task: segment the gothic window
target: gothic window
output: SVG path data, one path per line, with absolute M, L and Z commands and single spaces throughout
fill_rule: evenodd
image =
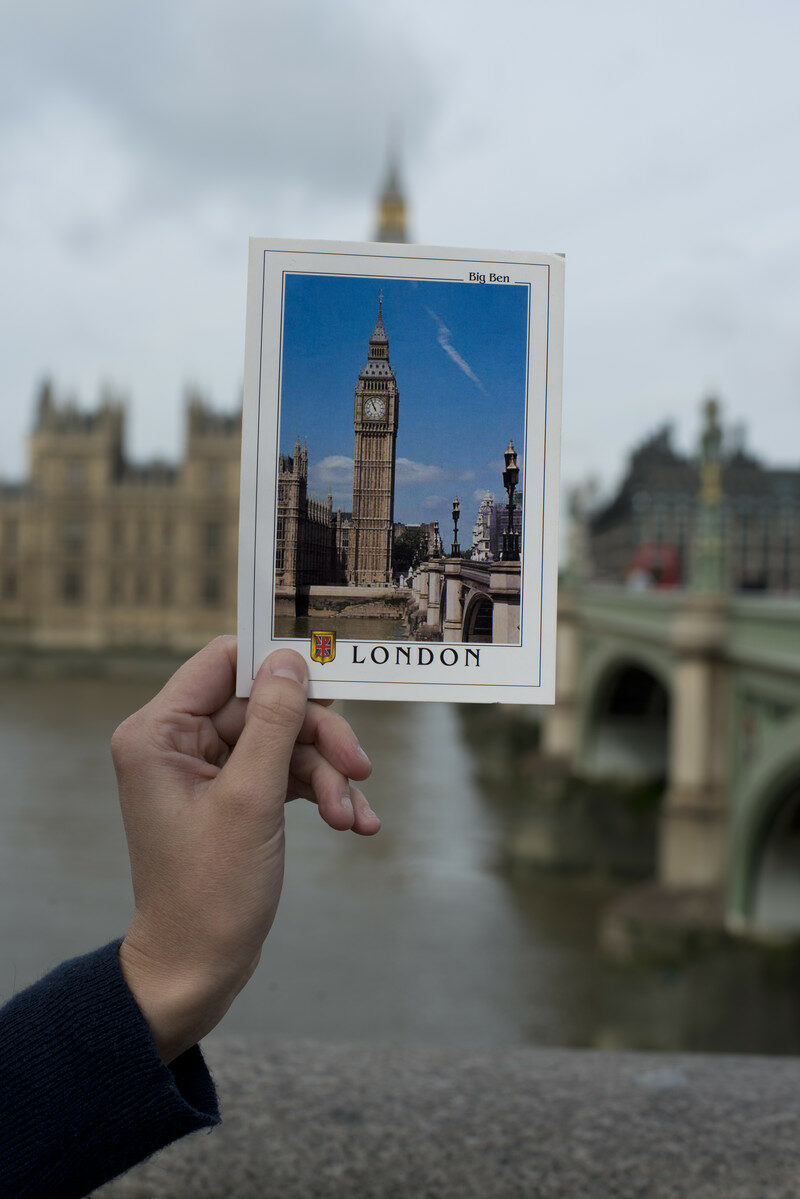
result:
M 172 544 L 173 534 L 173 524 L 171 520 L 168 519 L 163 522 L 162 531 L 162 542 L 164 546 L 169 546 Z
M 149 576 L 143 572 L 136 575 L 135 588 L 135 599 L 137 603 L 142 604 L 146 603 L 149 598 Z
M 5 572 L 2 579 L 2 598 L 7 601 L 12 601 L 16 599 L 18 594 L 18 580 L 16 572 Z
M 17 551 L 18 547 L 18 522 L 15 520 L 6 520 L 4 524 L 3 535 L 3 548 L 6 553 L 13 553 Z
M 114 570 L 110 572 L 108 580 L 108 601 L 111 605 L 115 605 L 121 602 L 123 592 L 121 575 L 119 571 Z
M 664 531 L 665 519 L 663 506 L 657 505 L 655 511 L 655 526 L 654 539 L 657 544 L 662 544 L 664 540 Z
M 216 554 L 222 549 L 222 528 L 219 521 L 211 520 L 213 521 L 206 521 L 203 528 L 203 548 L 206 553 Z
M 68 487 L 73 488 L 78 488 L 84 486 L 86 482 L 86 467 L 84 462 L 79 459 L 72 459 L 67 462 L 66 467 L 66 479 Z
M 283 548 L 278 548 L 276 552 L 276 571 L 281 572 L 284 570 L 285 557 Z
M 145 520 L 140 520 L 138 527 L 138 545 L 139 549 L 146 549 L 148 545 L 148 528 Z
M 62 598 L 66 604 L 77 604 L 81 602 L 83 595 L 83 583 L 81 574 L 77 571 L 73 570 L 67 570 L 62 577 Z
M 74 519 L 66 522 L 63 528 L 63 546 L 66 552 L 71 553 L 80 553 L 83 551 L 85 542 L 85 522 L 80 519 Z
M 161 578 L 161 604 L 165 607 L 169 606 L 172 602 L 173 595 L 172 590 L 172 579 L 169 574 L 164 573 Z
M 740 518 L 740 560 L 742 573 L 746 572 L 747 566 L 749 542 L 749 521 L 747 513 L 743 512 Z
M 208 573 L 203 576 L 201 590 L 201 596 L 203 604 L 207 607 L 217 607 L 221 604 L 222 592 L 220 576 L 216 573 Z
M 279 517 L 277 521 L 277 540 L 281 541 L 285 539 L 285 518 Z
M 116 519 L 111 522 L 110 529 L 110 546 L 113 551 L 121 551 L 124 547 L 124 525 L 121 520 Z

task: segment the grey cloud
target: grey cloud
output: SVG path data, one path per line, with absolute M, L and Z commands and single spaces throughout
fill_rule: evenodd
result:
M 157 174 L 156 188 L 237 187 L 254 196 L 324 188 L 325 194 L 360 198 L 375 191 L 375 165 L 384 159 L 394 97 L 401 96 L 404 142 L 411 153 L 424 142 L 437 106 L 433 75 L 419 52 L 380 9 L 370 8 L 368 21 L 358 0 L 343 0 L 335 5 L 317 0 L 294 6 L 234 0 L 223 6 L 211 0 L 179 0 L 171 4 L 114 5 L 101 0 L 52 4 L 37 0 L 14 0 L 4 7 L 4 37 L 0 46 L 0 98 L 12 121 L 23 122 L 43 104 L 60 96 L 101 113 L 119 132 L 121 138 Z
M 196 376 L 215 396 L 227 395 L 241 368 L 245 234 L 368 237 L 390 119 L 401 114 L 414 231 L 427 243 L 567 251 L 567 344 L 563 444 L 564 479 L 578 481 L 586 471 L 615 473 L 633 443 L 671 414 L 685 446 L 696 442 L 699 400 L 707 380 L 718 386 L 727 418 L 750 422 L 754 452 L 782 460 L 796 454 L 800 248 L 796 140 L 800 101 L 796 64 L 800 6 L 779 4 L 769 16 L 746 3 L 697 5 L 535 5 L 503 0 L 489 12 L 479 0 L 375 4 L 373 0 L 312 0 L 304 6 L 236 0 L 111 3 L 106 0 L 5 0 L 0 41 L 0 255 L 5 266 L 0 316 L 9 346 L 1 371 L 5 422 L 0 472 L 21 473 L 33 388 L 45 370 L 87 398 L 105 373 L 133 395 L 131 434 L 135 454 L 179 453 L 181 381 Z M 463 488 L 485 482 L 502 498 L 500 462 Z M 530 45 L 561 47 L 531 66 Z M 489 451 L 500 455 L 509 431 Z

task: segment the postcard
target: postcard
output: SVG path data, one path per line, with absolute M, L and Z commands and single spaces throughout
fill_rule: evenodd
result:
M 279 646 L 294 648 L 308 661 L 311 697 L 552 704 L 554 695 L 564 264 L 562 255 L 379 244 L 290 241 L 255 238 L 250 241 L 244 384 L 239 557 L 239 695 L 247 695 L 262 659 Z

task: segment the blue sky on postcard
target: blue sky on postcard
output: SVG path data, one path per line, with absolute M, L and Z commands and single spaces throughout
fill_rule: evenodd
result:
M 522 460 L 526 387 L 528 290 L 526 286 L 295 274 L 285 278 L 280 450 L 291 454 L 297 435 L 309 442 L 309 492 L 323 499 L 329 490 L 336 506 L 349 508 L 352 494 L 353 416 L 354 389 L 365 363 L 382 291 L 384 323 L 389 340 L 390 361 L 399 389 L 395 518 L 409 523 L 439 519 L 444 532 L 448 527 L 452 497 L 457 494 L 471 523 L 480 498 L 488 491 L 501 495 L 503 451 L 512 437 Z

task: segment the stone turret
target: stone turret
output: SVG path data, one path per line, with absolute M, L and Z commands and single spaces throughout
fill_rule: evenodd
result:
M 186 459 L 182 468 L 184 481 L 190 491 L 198 494 L 223 493 L 233 496 L 238 493 L 239 469 L 241 446 L 241 412 L 218 412 L 195 390 L 186 394 Z
M 93 409 L 83 409 L 71 398 L 59 401 L 49 380 L 42 384 L 37 398 L 35 423 L 30 445 L 30 477 L 34 488 L 42 494 L 74 493 L 78 491 L 97 492 L 120 478 L 123 472 L 124 407 L 122 401 L 106 388 L 97 407 Z

